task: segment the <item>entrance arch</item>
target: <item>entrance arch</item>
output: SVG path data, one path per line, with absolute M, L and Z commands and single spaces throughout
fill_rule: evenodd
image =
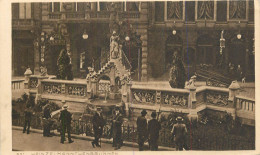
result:
M 214 51 L 213 48 L 213 39 L 207 34 L 203 35 L 202 35 L 198 38 L 197 43 L 198 48 L 196 58 L 197 56 L 197 64 L 205 64 L 209 65 L 209 64 L 213 65 L 214 63 L 213 59 L 214 55 L 215 55 L 213 51 Z
M 178 35 L 177 34 L 175 35 L 169 35 L 166 41 L 165 50 L 165 68 L 166 72 L 171 66 L 173 59 L 173 55 L 174 51 L 178 51 L 178 55 L 181 56 L 182 56 L 182 52 L 181 54 L 183 42 L 182 38 Z

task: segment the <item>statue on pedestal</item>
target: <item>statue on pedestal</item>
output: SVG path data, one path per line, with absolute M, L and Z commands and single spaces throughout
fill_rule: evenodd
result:
M 120 36 L 116 35 L 116 31 L 113 31 L 113 33 L 111 37 L 110 38 L 110 56 L 113 60 L 114 59 L 118 58 L 119 54 L 119 45 L 118 40 L 119 42 L 119 37 Z

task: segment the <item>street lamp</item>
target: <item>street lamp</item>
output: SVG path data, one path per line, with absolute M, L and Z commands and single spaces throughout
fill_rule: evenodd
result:
M 223 36 L 224 32 L 224 30 L 221 31 L 220 45 L 220 54 L 222 55 L 223 48 L 225 48 L 225 40 Z
M 239 26 L 239 33 L 237 35 L 237 39 L 239 39 L 240 40 L 242 36 L 240 32 L 240 21 L 238 22 Z
M 176 35 L 177 31 L 176 33 L 175 26 L 175 20 L 174 22 L 172 34 L 175 35 Z
M 129 36 L 126 36 L 125 39 L 127 41 L 131 40 L 130 39 Z
M 88 35 L 84 29 L 84 32 L 82 36 L 82 37 L 84 40 L 88 39 Z
M 54 41 L 54 37 L 52 35 L 50 38 L 50 41 Z

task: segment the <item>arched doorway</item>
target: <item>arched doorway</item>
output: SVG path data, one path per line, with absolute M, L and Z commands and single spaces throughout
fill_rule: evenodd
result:
M 235 69 L 237 69 L 237 68 L 239 64 L 241 68 L 244 72 L 245 68 L 245 60 L 246 54 L 245 56 L 246 51 L 245 47 L 245 43 L 243 39 L 244 38 L 239 39 L 238 40 L 236 36 L 234 36 L 231 40 L 231 41 L 228 53 L 228 63 L 229 63 L 233 64 Z
M 213 65 L 215 62 L 214 63 L 213 58 L 215 55 L 213 51 L 213 39 L 207 34 L 203 35 L 202 35 L 198 38 L 197 43 L 198 48 L 196 57 L 197 59 L 197 64 L 202 64 Z
M 60 45 L 56 44 L 56 45 L 54 44 L 49 46 L 49 50 L 47 51 L 46 52 L 46 61 L 45 59 L 46 63 L 47 71 L 49 75 L 57 75 L 58 70 L 57 61 L 59 57 L 59 55 L 62 49 L 66 49 L 65 45 Z
M 165 56 L 165 71 L 168 71 L 171 66 L 173 59 L 173 55 L 174 51 L 177 51 L 179 56 L 182 56 L 181 50 L 182 52 L 182 46 L 183 42 L 181 37 L 178 35 L 171 35 L 169 36 L 168 37 L 166 41 Z

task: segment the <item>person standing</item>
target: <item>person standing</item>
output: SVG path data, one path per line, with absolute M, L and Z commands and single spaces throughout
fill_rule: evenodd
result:
M 159 122 L 156 118 L 156 112 L 152 112 L 151 116 L 152 118 L 148 123 L 148 135 L 150 147 L 151 151 L 157 151 L 158 149 L 158 144 L 159 132 L 161 128 L 161 124 Z
M 51 137 L 50 129 L 51 127 L 51 123 L 50 119 L 51 117 L 50 113 L 50 109 L 48 106 L 44 108 L 43 117 L 44 122 L 43 127 L 43 136 L 46 137 Z
M 24 110 L 25 119 L 23 132 L 24 134 L 27 130 L 27 134 L 31 133 L 30 132 L 30 125 L 33 113 L 31 107 L 31 105 L 27 103 L 25 111 Z
M 97 110 L 94 115 L 92 121 L 93 125 L 94 135 L 95 139 L 91 142 L 93 147 L 95 147 L 96 144 L 97 147 L 101 147 L 102 146 L 98 144 L 100 143 L 98 143 L 100 138 L 101 138 L 103 132 L 103 128 L 105 124 L 105 122 L 103 118 L 102 112 L 102 108 L 101 107 L 97 107 Z
M 147 119 L 145 117 L 147 113 L 146 110 L 142 110 L 141 114 L 142 115 L 138 117 L 137 120 L 137 129 L 138 137 L 139 151 L 143 151 L 143 147 L 145 140 L 146 142 L 147 136 Z
M 176 150 L 179 151 L 177 150 L 182 151 L 184 147 L 185 145 L 186 147 L 186 139 L 187 129 L 185 124 L 183 123 L 181 122 L 183 122 L 183 118 L 179 116 L 175 119 L 177 120 L 177 124 L 174 124 L 171 132 L 173 134 L 175 143 L 176 145 Z
M 120 142 L 122 142 L 121 138 L 122 134 L 122 130 L 121 125 L 122 127 L 123 120 L 122 116 L 120 112 L 120 108 L 118 107 L 116 107 L 115 110 L 115 118 L 114 116 L 112 124 L 113 134 L 113 147 L 115 147 L 115 151 L 116 150 L 120 149 L 122 143 Z
M 68 135 L 69 143 L 73 143 L 74 142 L 71 138 L 70 129 L 71 131 L 71 126 L 72 114 L 67 110 L 68 106 L 66 104 L 65 106 L 64 104 L 63 109 L 61 112 L 59 120 L 60 120 L 61 124 L 61 141 L 59 141 L 63 144 L 64 144 L 65 138 L 65 133 L 67 130 Z

